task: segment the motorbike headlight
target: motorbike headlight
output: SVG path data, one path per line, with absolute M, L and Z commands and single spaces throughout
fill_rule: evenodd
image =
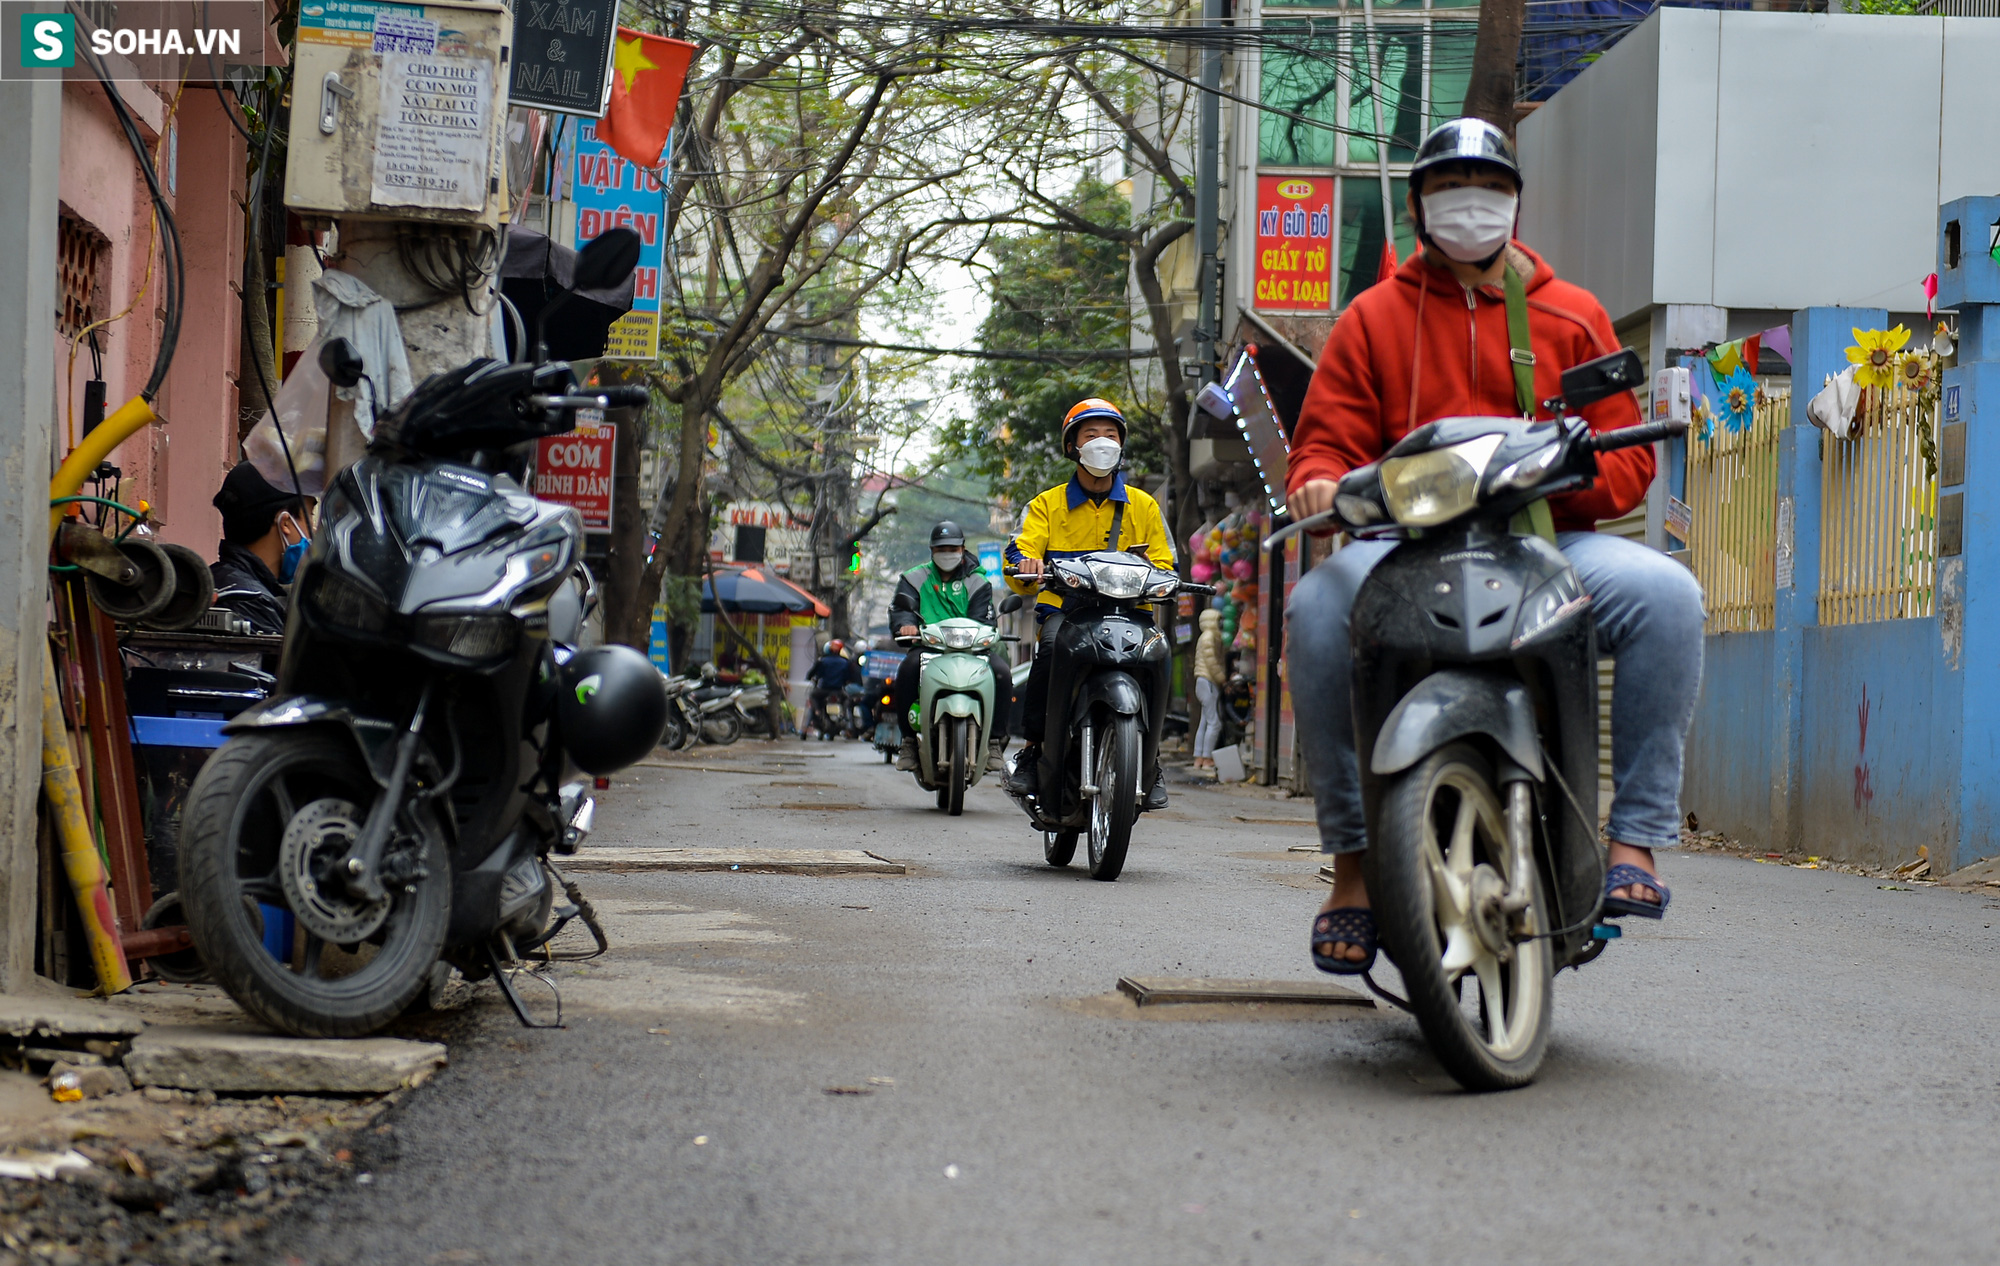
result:
M 329 568 L 321 567 L 312 597 L 312 606 L 321 619 L 335 628 L 353 632 L 380 634 L 386 630 L 389 620 L 388 606 L 361 586 Z
M 1565 570 L 1535 589 L 1523 603 L 1509 648 L 1516 649 L 1560 624 L 1591 601 L 1591 597 L 1583 591 L 1579 579 L 1573 571 Z
M 1399 524 L 1412 527 L 1430 527 L 1458 517 L 1477 506 L 1480 477 L 1505 437 L 1495 433 L 1427 452 L 1380 462 L 1382 490 L 1389 512 Z
M 519 621 L 508 615 L 478 615 L 474 616 L 434 615 L 420 618 L 415 624 L 414 639 L 418 644 L 468 660 L 484 660 L 511 653 L 518 640 Z
M 1152 569 L 1142 564 L 1125 564 L 1093 561 L 1088 564 L 1093 589 L 1102 595 L 1116 599 L 1129 599 L 1139 597 L 1146 587 Z

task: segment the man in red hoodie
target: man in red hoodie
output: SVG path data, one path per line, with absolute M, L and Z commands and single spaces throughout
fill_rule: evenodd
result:
M 1408 207 L 1424 247 L 1387 280 L 1357 295 L 1336 323 L 1315 371 L 1291 445 L 1288 508 L 1295 519 L 1330 509 L 1339 477 L 1382 456 L 1397 440 L 1424 423 L 1450 416 L 1520 416 L 1505 293 L 1514 278 L 1525 291 L 1536 402 L 1558 395 L 1562 370 L 1619 349 L 1603 306 L 1586 289 L 1558 280 L 1547 262 L 1512 237 L 1523 178 L 1504 132 L 1469 117 L 1440 125 L 1421 144 L 1410 178 Z M 1593 597 L 1600 653 L 1618 659 L 1612 714 L 1614 786 L 1605 913 L 1660 917 L 1671 894 L 1655 876 L 1651 850 L 1677 844 L 1683 747 L 1700 683 L 1703 615 L 1701 589 L 1687 569 L 1644 545 L 1594 532 L 1596 522 L 1625 515 L 1641 502 L 1656 472 L 1652 448 L 1644 446 L 1604 454 L 1595 486 L 1550 500 L 1556 540 Z M 1353 540 L 1300 581 L 1287 609 L 1291 683 L 1323 851 L 1334 854 L 1335 883 L 1313 926 L 1314 965 L 1337 974 L 1357 974 L 1373 963 L 1378 941 L 1360 864 L 1367 845 L 1350 705 L 1348 614 L 1363 579 L 1394 543 Z M 1593 431 L 1611 430 L 1641 421 L 1635 399 L 1623 393 L 1581 411 Z

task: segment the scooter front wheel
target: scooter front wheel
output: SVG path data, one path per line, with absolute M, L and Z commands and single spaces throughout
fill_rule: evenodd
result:
M 392 1021 L 420 993 L 443 949 L 450 909 L 453 871 L 433 801 L 408 804 L 382 861 L 387 894 L 371 903 L 347 891 L 339 869 L 381 791 L 350 738 L 323 731 L 282 729 L 233 737 L 207 762 L 188 794 L 181 836 L 182 901 L 195 947 L 218 983 L 248 1012 L 282 1032 L 305 1037 L 359 1037 Z
M 946 733 L 947 757 L 940 789 L 940 806 L 951 816 L 959 816 L 963 813 L 965 792 L 971 780 L 969 741 L 970 722 L 964 717 L 955 717 L 948 720 Z
M 1088 849 L 1091 877 L 1103 881 L 1113 881 L 1121 874 L 1137 814 L 1140 742 L 1136 716 L 1113 713 L 1097 735 L 1094 783 L 1098 789 L 1092 800 L 1088 831 Z
M 1448 745 L 1388 781 L 1383 793 L 1379 835 L 1366 854 L 1367 883 L 1382 939 L 1403 978 L 1411 1007 L 1433 1052 L 1454 1079 L 1470 1091 L 1513 1089 L 1533 1081 L 1545 1053 L 1550 1027 L 1553 957 L 1546 936 L 1546 900 L 1538 871 L 1530 867 L 1527 908 L 1511 918 L 1500 909 L 1500 896 L 1507 889 L 1509 857 L 1503 811 L 1484 756 L 1468 744 Z M 1475 991 L 1462 988 L 1469 974 L 1477 984 Z

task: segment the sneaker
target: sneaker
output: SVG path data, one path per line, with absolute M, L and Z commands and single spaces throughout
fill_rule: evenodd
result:
M 905 772 L 913 772 L 919 769 L 919 753 L 914 739 L 905 739 L 898 752 L 895 762 L 896 769 Z
M 988 772 L 1006 772 L 1007 766 L 1004 757 L 1004 744 L 1000 743 L 990 744 L 986 768 Z
M 1041 755 L 1039 744 L 1027 744 L 1016 754 L 1013 764 L 1013 770 L 1007 781 L 1008 789 L 1023 795 L 1032 795 L 1036 794 L 1038 768 Z
M 1169 802 L 1168 792 L 1165 784 L 1163 771 L 1158 771 L 1152 787 L 1142 802 L 1142 811 L 1166 809 Z

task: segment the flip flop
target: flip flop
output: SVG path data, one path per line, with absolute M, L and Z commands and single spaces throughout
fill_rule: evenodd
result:
M 1311 940 L 1313 966 L 1322 971 L 1336 975 L 1364 975 L 1371 969 L 1377 956 L 1378 940 L 1377 924 L 1371 908 L 1342 907 L 1320 913 L 1315 917 Z M 1336 942 L 1364 948 L 1365 959 L 1355 961 L 1333 957 L 1329 951 Z M 1321 953 L 1323 945 L 1329 952 Z
M 1629 915 L 1660 920 L 1671 899 L 1670 890 L 1658 877 L 1633 864 L 1621 863 L 1610 868 L 1606 875 L 1602 917 L 1615 918 Z M 1659 893 L 1659 902 L 1654 902 L 1610 895 L 1615 888 L 1637 886 Z

